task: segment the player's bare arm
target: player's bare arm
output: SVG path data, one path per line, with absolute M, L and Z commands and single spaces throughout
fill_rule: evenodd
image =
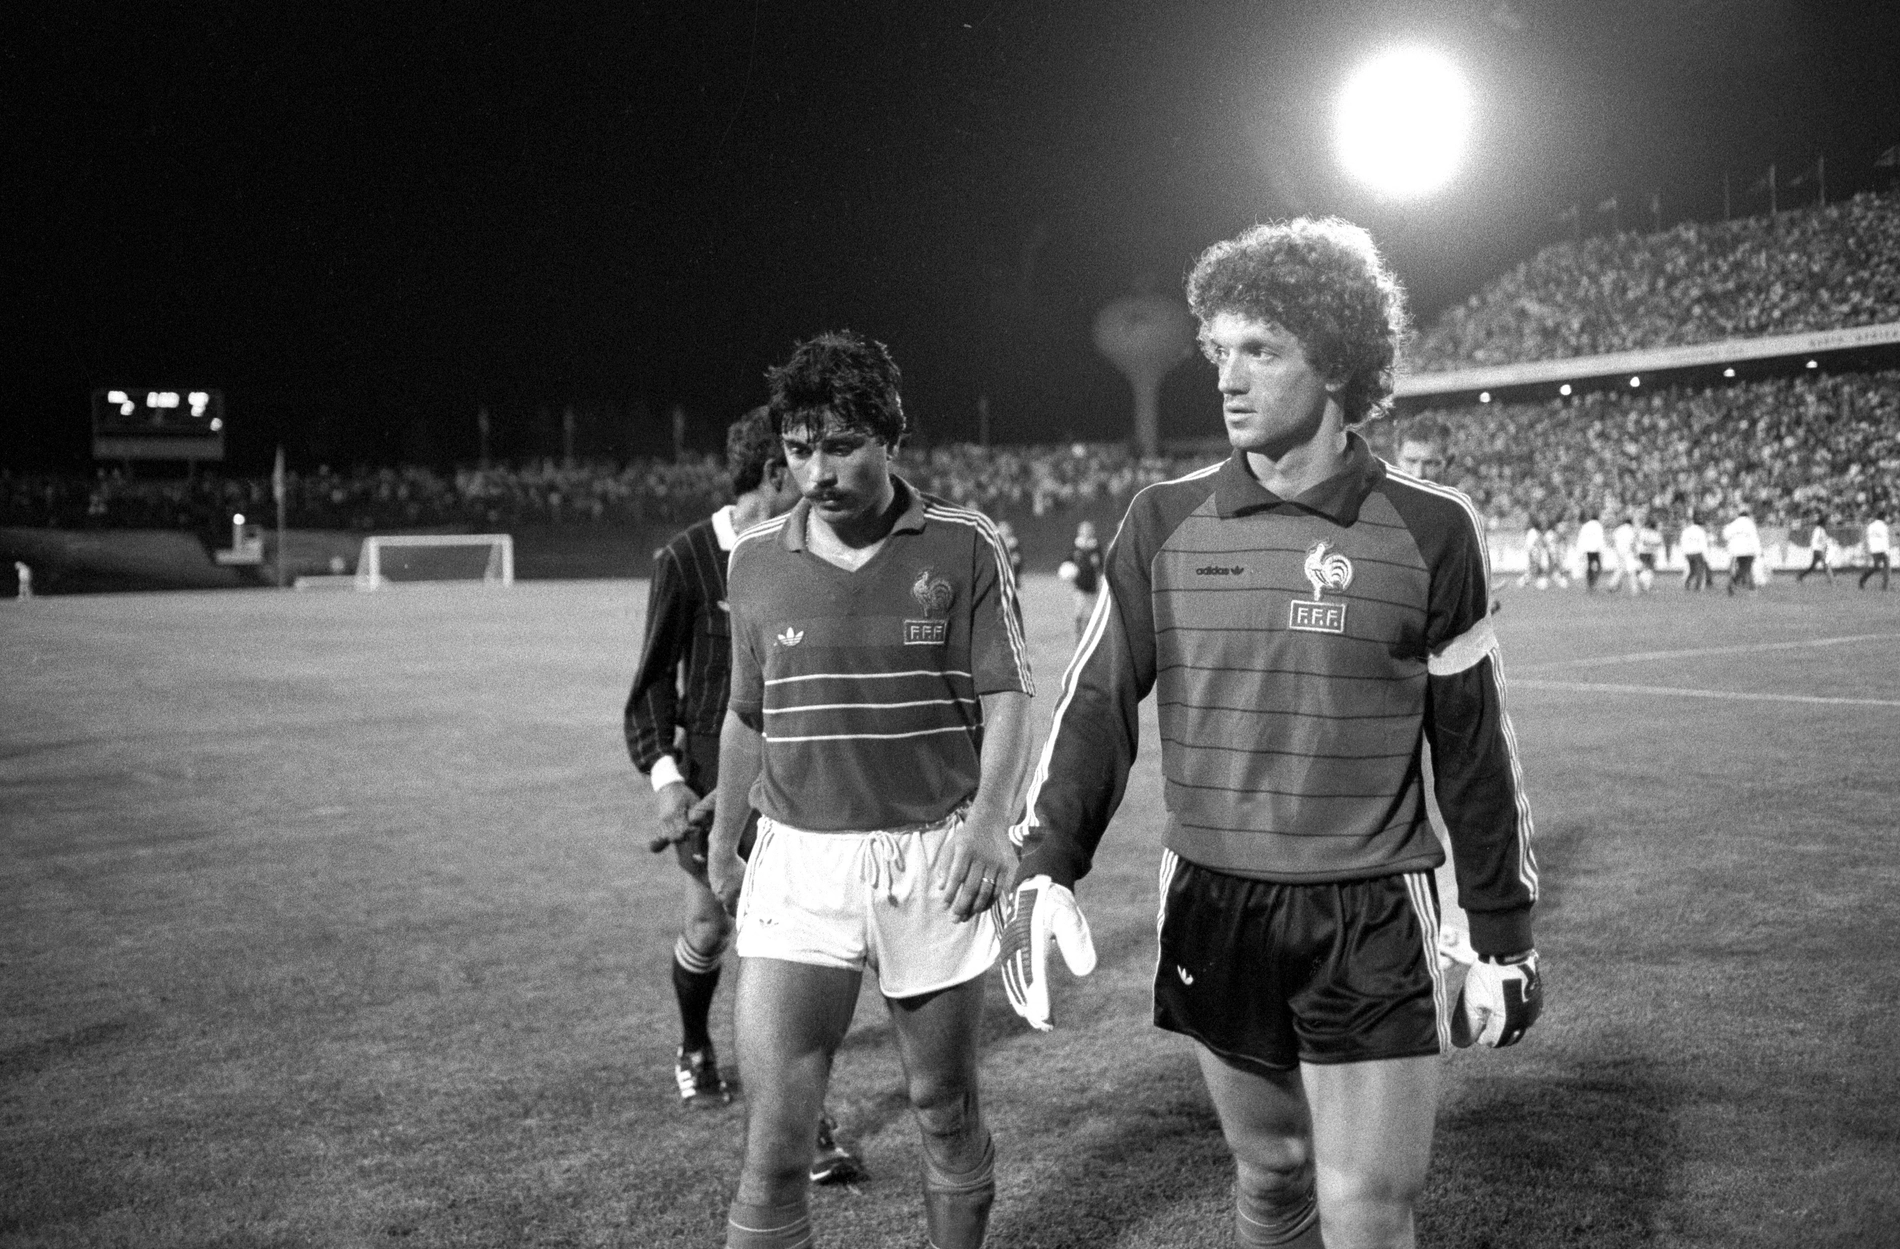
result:
M 982 695 L 984 727 L 979 788 L 962 824 L 952 832 L 940 852 L 935 883 L 953 917 L 961 923 L 994 905 L 1015 869 L 1016 855 L 1007 833 L 1027 767 L 1029 750 L 1030 696 L 1013 690 Z
M 745 871 L 738 850 L 750 807 L 749 792 L 760 771 L 762 760 L 762 734 L 744 721 L 738 713 L 728 710 L 723 722 L 720 742 L 721 758 L 713 824 L 709 838 L 708 867 L 709 884 L 729 915 L 735 913 Z

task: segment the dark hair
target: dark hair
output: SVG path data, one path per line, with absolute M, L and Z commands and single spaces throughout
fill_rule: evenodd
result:
M 783 448 L 773 430 L 768 407 L 761 405 L 748 411 L 728 427 L 726 443 L 726 468 L 735 495 L 743 495 L 757 488 L 771 468 L 785 463 Z
M 781 436 L 788 429 L 821 428 L 828 416 L 847 429 L 869 433 L 887 445 L 895 447 L 907 431 L 899 390 L 902 375 L 884 344 L 845 330 L 818 334 L 797 344 L 787 364 L 767 370 L 772 431 Z
M 1404 423 L 1398 431 L 1399 450 L 1405 442 L 1418 442 L 1436 447 L 1442 451 L 1448 451 L 1449 441 L 1449 431 L 1441 420 L 1427 416 Z
M 1208 322 L 1221 313 L 1236 314 L 1277 326 L 1299 340 L 1312 367 L 1328 380 L 1344 382 L 1339 398 L 1348 423 L 1355 424 L 1381 416 L 1392 393 L 1395 369 L 1407 326 L 1403 291 L 1364 229 L 1333 216 L 1257 225 L 1236 238 L 1212 245 L 1199 257 L 1187 281 L 1188 300 L 1205 333 Z

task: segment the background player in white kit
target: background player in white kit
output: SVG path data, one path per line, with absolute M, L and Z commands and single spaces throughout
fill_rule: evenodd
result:
M 1712 586 L 1712 572 L 1707 562 L 1708 544 L 1707 530 L 1699 521 L 1695 512 L 1690 511 L 1687 523 L 1679 536 L 1678 543 L 1685 559 L 1684 588 L 1689 591 L 1706 590 Z
M 1864 571 L 1858 582 L 1857 588 L 1864 589 L 1868 580 L 1878 571 L 1881 577 L 1881 591 L 1889 590 L 1889 570 L 1891 535 L 1889 524 L 1883 515 L 1877 515 L 1866 524 L 1865 540 L 1870 560 L 1868 568 Z

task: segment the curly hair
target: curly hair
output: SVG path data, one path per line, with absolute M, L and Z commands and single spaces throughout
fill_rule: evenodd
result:
M 785 463 L 783 448 L 774 431 L 767 406 L 761 405 L 748 411 L 728 427 L 726 443 L 726 462 L 727 472 L 735 495 L 743 495 L 757 488 L 771 468 Z
M 1357 424 L 1382 416 L 1388 404 L 1407 323 L 1403 290 L 1364 229 L 1333 216 L 1256 225 L 1236 238 L 1212 245 L 1199 257 L 1187 280 L 1188 301 L 1205 334 L 1207 324 L 1219 314 L 1230 313 L 1276 325 L 1299 340 L 1312 367 L 1329 380 L 1344 380 L 1339 398 L 1348 424 Z
M 821 429 L 829 417 L 845 428 L 865 432 L 894 448 L 908 430 L 900 395 L 901 374 L 884 343 L 863 338 L 848 329 L 821 333 L 797 344 L 788 363 L 766 371 L 770 392 L 769 410 L 774 435 L 802 428 Z

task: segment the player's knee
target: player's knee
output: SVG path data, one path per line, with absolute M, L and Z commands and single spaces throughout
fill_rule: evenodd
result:
M 932 1139 L 945 1140 L 963 1137 L 975 1127 L 977 1119 L 975 1089 L 965 1080 L 936 1073 L 912 1075 L 908 1083 L 907 1092 L 914 1115 L 928 1145 Z
M 709 916 L 697 913 L 690 917 L 683 928 L 682 935 L 687 945 L 704 960 L 718 961 L 728 946 L 732 924 L 722 911 L 716 916 Z
M 1424 1187 L 1424 1175 L 1407 1172 L 1329 1172 L 1319 1177 L 1318 1192 L 1320 1217 L 1330 1239 L 1346 1245 L 1378 1246 L 1408 1244 L 1414 1207 Z
M 1317 1243 L 1314 1239 L 1318 1216 L 1314 1168 L 1301 1142 L 1292 1142 L 1265 1161 L 1251 1161 L 1238 1158 L 1235 1190 L 1236 1230 L 1240 1244 L 1247 1246 L 1301 1246 Z

